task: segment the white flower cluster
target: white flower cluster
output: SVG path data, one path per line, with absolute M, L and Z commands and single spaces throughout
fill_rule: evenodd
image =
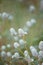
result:
M 2 18 L 2 20 L 6 20 L 7 19 L 11 21 L 13 20 L 13 16 L 8 13 L 4 12 L 2 13 L 0 13 L 0 18 Z
M 6 45 L 3 45 L 1 46 L 1 53 L 0 54 L 2 58 L 7 59 L 8 58 L 14 59 L 15 57 L 17 60 L 18 58 L 23 57 L 28 62 L 28 64 L 33 63 L 35 60 L 34 57 L 39 61 L 42 59 L 43 59 L 43 41 L 40 41 L 38 49 L 39 48 L 39 51 L 37 51 L 37 49 L 34 46 L 30 46 L 30 52 L 31 52 L 31 54 L 29 53 L 27 46 L 26 46 L 27 44 L 26 40 L 24 38 L 28 34 L 28 31 L 27 30 L 28 30 L 28 28 L 30 28 L 34 24 L 36 23 L 36 20 L 35 19 L 31 19 L 31 20 L 26 22 L 26 25 L 25 26 L 26 29 L 23 28 L 23 29 L 21 28 L 18 29 L 17 33 L 16 30 L 13 27 L 12 28 L 11 27 L 9 31 L 14 40 L 14 41 L 12 44 L 9 43 L 9 44 Z M 40 63 L 43 65 L 43 62 Z M 27 30 L 26 30 L 27 29 Z M 23 50 L 23 51 L 22 51 Z
M 34 46 L 30 46 L 31 56 L 29 55 L 29 51 L 28 50 L 24 50 L 23 55 L 24 55 L 24 58 L 28 62 L 29 65 L 31 62 L 33 63 L 35 60 L 34 60 L 34 57 L 40 62 L 42 58 L 43 59 L 43 41 L 40 41 L 40 43 L 39 43 L 39 51 L 36 50 L 36 48 Z M 11 58 L 14 59 L 14 58 L 18 59 L 23 56 L 20 55 L 19 51 L 17 51 L 18 49 L 17 48 L 19 47 L 19 49 L 22 49 L 19 46 L 20 46 L 20 44 L 25 44 L 24 41 L 22 39 L 20 39 L 21 41 L 19 43 L 16 42 L 14 43 L 14 48 L 13 49 L 15 48 L 15 49 L 17 49 L 16 51 L 14 51 L 14 53 L 12 54 L 12 52 L 11 51 L 8 51 L 7 52 L 5 51 L 6 50 L 6 48 L 11 48 L 11 45 L 10 44 L 7 44 L 6 46 L 4 45 L 1 47 L 1 56 L 2 58 L 10 57 Z M 43 65 L 43 61 L 41 65 Z M 22 41 L 23 43 L 21 43 Z M 31 57 L 33 57 L 31 58 Z M 19 44 L 20 43 L 20 44 Z

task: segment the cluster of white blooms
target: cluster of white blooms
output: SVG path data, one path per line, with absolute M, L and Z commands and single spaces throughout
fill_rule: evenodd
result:
M 33 17 L 31 20 L 26 22 L 25 29 L 23 28 L 19 28 L 17 31 L 16 33 L 16 31 L 13 27 L 11 28 L 10 28 L 9 32 L 13 38 L 14 42 L 13 40 L 12 44 L 9 44 L 9 43 L 6 45 L 2 45 L 1 48 L 1 53 L 0 54 L 3 59 L 5 56 L 6 60 L 8 58 L 15 59 L 13 58 L 19 59 L 17 58 L 23 57 L 28 63 L 29 64 L 34 62 L 35 61 L 34 58 L 35 57 L 38 61 L 42 59 L 43 57 L 43 41 L 40 41 L 38 48 L 39 48 L 39 51 L 37 51 L 37 50 L 34 46 L 30 46 L 31 56 L 29 53 L 27 46 L 27 41 L 23 38 L 27 35 L 28 35 L 29 28 L 35 24 L 36 22 L 36 21 Z M 4 17 L 6 14 L 5 12 L 3 15 Z M 0 15 L 1 17 L 1 13 Z M 42 64 L 43 65 L 43 61 Z M 7 17 L 8 16 L 6 16 L 6 17 Z M 10 18 L 11 18 L 11 17 L 10 16 Z M 23 51 L 22 52 L 22 50 L 23 50 Z M 21 53 L 21 54 L 20 55 L 20 53 Z
M 31 20 L 26 22 L 26 26 L 29 27 L 30 27 L 37 22 L 36 21 L 34 18 L 32 19 Z
M 2 20 L 6 20 L 7 19 L 11 21 L 12 19 L 13 21 L 13 16 L 8 13 L 4 12 L 2 13 L 0 13 L 0 18 L 1 16 Z
M 18 59 L 21 57 L 23 57 L 23 56 L 20 55 L 19 51 L 16 51 L 18 50 L 18 46 L 20 50 L 21 49 L 22 52 L 22 49 L 20 47 L 20 45 L 24 45 L 23 44 L 25 45 L 26 41 L 22 40 L 24 39 L 19 39 L 19 41 L 18 42 L 14 42 L 13 47 L 14 45 L 13 49 L 10 44 L 5 45 L 7 46 L 3 45 L 1 48 L 1 57 L 4 58 L 8 57 L 9 59 L 9 57 L 13 59 L 15 58 Z M 31 56 L 30 55 L 28 50 L 26 50 L 28 49 L 24 50 L 23 54 L 24 56 L 24 58 L 28 63 L 29 65 L 32 61 L 32 64 L 35 60 L 34 61 L 34 56 L 39 62 L 42 58 L 43 60 L 43 41 L 40 41 L 39 45 L 39 49 L 41 50 L 37 51 L 37 50 L 34 46 L 30 46 Z M 12 51 L 15 47 L 15 49 L 17 49 L 17 50 L 14 51 L 13 50 L 13 55 L 11 51 L 6 51 L 5 49 L 7 48 L 12 48 Z M 42 64 L 40 65 L 43 65 L 43 61 Z

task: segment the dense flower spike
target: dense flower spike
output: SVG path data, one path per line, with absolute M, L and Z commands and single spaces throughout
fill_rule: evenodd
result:
M 18 31 L 19 36 L 21 37 L 25 35 L 26 34 L 28 33 L 26 32 L 21 28 L 19 28 Z
M 10 28 L 10 31 L 11 35 L 17 35 L 17 33 L 14 28 Z
M 24 52 L 24 56 L 27 57 L 28 55 L 28 51 L 26 49 Z
M 39 51 L 39 55 L 42 59 L 43 57 L 43 51 Z
M 40 41 L 39 45 L 39 49 L 42 50 L 43 50 L 43 41 Z
M 19 42 L 20 45 L 23 45 L 27 42 L 22 39 L 20 39 Z
M 18 48 L 20 46 L 19 43 L 15 42 L 14 43 L 14 48 Z
M 36 49 L 32 46 L 30 46 L 30 50 L 33 56 L 37 57 L 38 55 L 38 53 Z
M 34 65 L 34 63 L 37 63 L 35 61 L 37 61 L 38 64 L 35 65 L 43 65 L 43 60 L 42 60 L 43 59 L 43 41 L 40 41 L 38 48 L 39 47 L 39 50 L 37 51 L 37 49 L 34 46 L 30 46 L 30 49 L 29 48 L 27 48 L 27 41 L 25 40 L 27 38 L 25 37 L 29 32 L 30 27 L 32 27 L 33 25 L 36 24 L 36 19 L 35 18 L 30 19 L 29 21 L 26 22 L 26 24 L 25 24 L 24 28 L 18 28 L 17 33 L 16 30 L 13 27 L 10 28 L 9 32 L 11 35 L 13 40 L 12 42 L 10 41 L 10 43 L 9 43 L 9 40 L 8 40 L 6 45 L 2 45 L 0 50 L 1 59 L 4 59 L 5 58 L 6 62 L 8 62 L 8 63 L 12 63 L 11 65 L 12 65 L 13 63 L 12 63 L 12 60 L 14 61 L 14 60 L 19 60 L 19 59 L 23 58 L 23 61 L 25 59 L 28 62 L 28 65 L 31 65 L 32 62 L 32 65 Z M 4 20 L 5 21 L 7 18 L 9 21 L 13 21 L 13 16 L 7 13 L 6 12 L 0 13 L 0 18 L 2 18 L 2 20 Z M 32 5 L 29 7 L 29 10 L 30 12 L 34 12 L 35 11 L 35 6 L 34 5 Z M 20 0 L 20 1 L 23 1 L 23 0 Z M 0 39 L 1 39 L 1 36 L 0 36 Z M 4 64 L 6 65 L 7 63 Z M 11 43 L 11 44 L 10 44 Z M 9 64 L 10 65 L 10 64 Z

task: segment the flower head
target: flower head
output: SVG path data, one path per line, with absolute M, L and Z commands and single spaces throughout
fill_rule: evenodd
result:
M 36 49 L 32 46 L 30 46 L 30 50 L 33 56 L 37 57 L 38 55 L 38 53 Z
M 17 33 L 14 28 L 10 28 L 10 31 L 11 35 L 17 35 Z
M 42 50 L 43 50 L 43 41 L 40 41 L 39 45 L 39 49 Z
M 19 58 L 19 56 L 20 56 L 18 52 L 14 53 L 15 54 L 11 57 L 14 58 Z
M 25 32 L 24 31 L 22 28 L 19 28 L 18 31 L 19 36 L 21 37 L 25 35 L 27 33 Z
M 1 50 L 5 50 L 6 48 L 6 46 L 4 45 L 2 45 Z
M 20 46 L 19 43 L 15 42 L 14 44 L 14 48 L 18 48 Z
M 11 52 L 7 52 L 7 57 L 11 57 Z

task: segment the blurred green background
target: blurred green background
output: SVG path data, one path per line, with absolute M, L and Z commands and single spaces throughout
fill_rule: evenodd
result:
M 34 44 L 34 45 L 38 43 L 39 43 L 40 40 L 43 40 L 43 12 L 40 12 L 39 9 L 39 2 L 41 1 L 37 0 L 27 0 L 26 2 L 22 2 L 22 3 L 17 0 L 0 0 L 0 13 L 5 12 L 9 13 L 14 16 L 14 20 L 12 21 L 2 21 L 0 18 L 0 36 L 2 36 L 2 39 L 0 39 L 0 47 L 2 44 L 6 44 L 10 42 L 10 43 L 14 43 L 12 42 L 11 41 L 10 37 L 12 37 L 8 34 L 10 33 L 8 32 L 11 27 L 14 27 L 16 30 L 17 32 L 17 29 L 21 27 L 21 28 L 25 25 L 26 21 L 30 20 L 31 18 L 35 18 L 37 22 L 34 26 L 30 28 L 29 33 L 26 38 L 27 42 L 29 45 Z M 35 5 L 36 9 L 34 13 L 30 13 L 28 9 L 28 8 L 31 3 Z

